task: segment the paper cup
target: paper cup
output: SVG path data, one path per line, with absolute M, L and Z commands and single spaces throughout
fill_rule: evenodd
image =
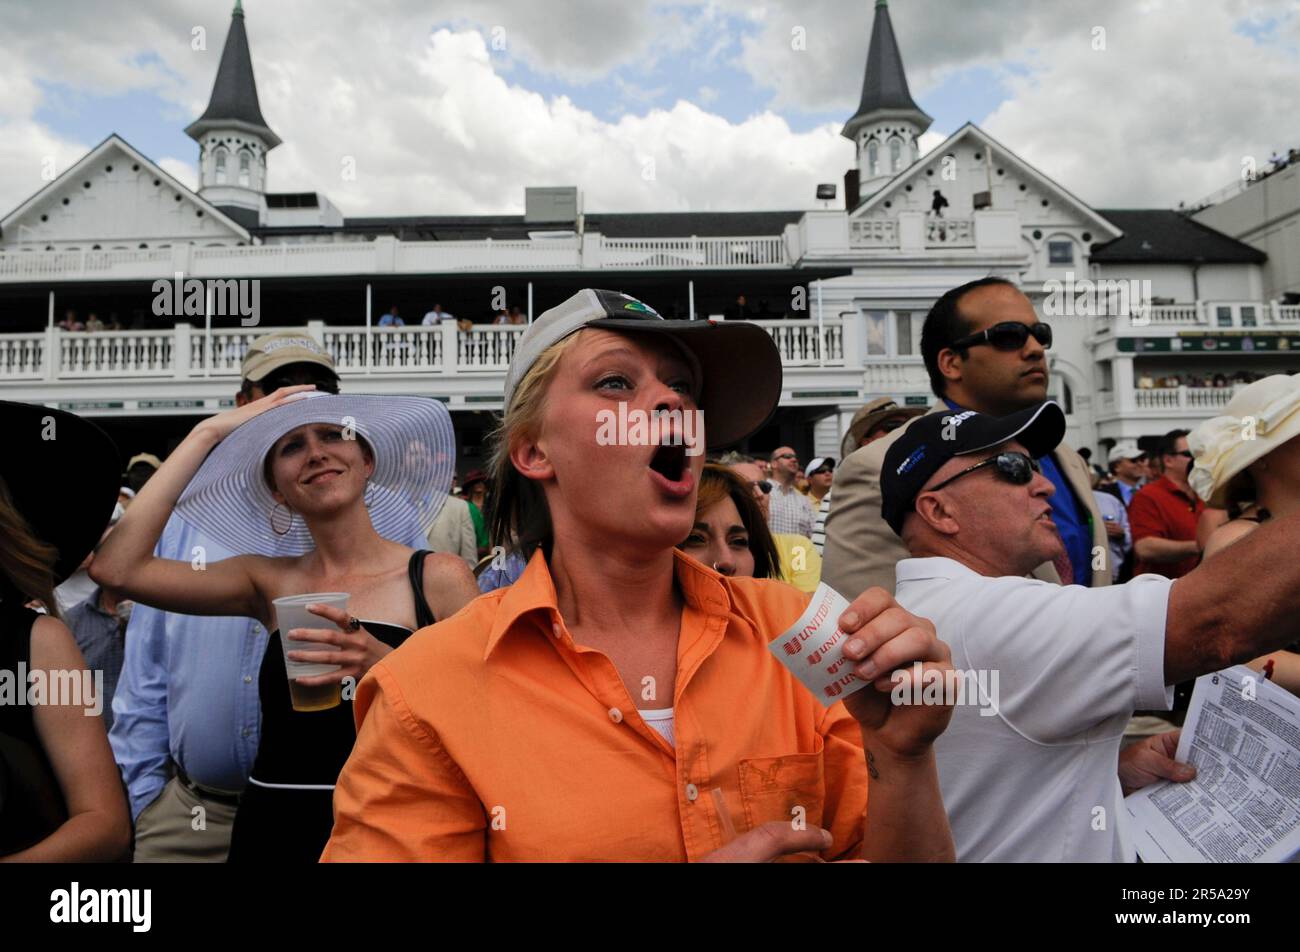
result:
M 299 711 L 317 711 L 331 708 L 341 703 L 341 683 L 316 686 L 306 686 L 296 683 L 296 678 L 326 674 L 339 670 L 341 665 L 291 660 L 288 656 L 290 651 L 335 651 L 337 646 L 315 642 L 291 640 L 286 635 L 293 628 L 338 628 L 327 619 L 308 611 L 306 606 L 316 604 L 334 607 L 346 612 L 348 607 L 349 593 L 328 593 L 311 593 L 277 598 L 273 600 L 276 623 L 280 636 L 293 709 Z

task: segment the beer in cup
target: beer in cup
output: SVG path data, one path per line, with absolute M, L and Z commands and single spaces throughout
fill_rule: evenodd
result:
M 347 613 L 349 593 L 329 593 L 313 593 L 275 598 L 273 604 L 288 676 L 293 710 L 304 712 L 325 710 L 341 704 L 341 683 L 307 686 L 296 683 L 296 678 L 326 674 L 339 670 L 341 666 L 336 664 L 292 660 L 288 657 L 289 651 L 336 651 L 338 646 L 316 642 L 290 640 L 287 635 L 292 628 L 338 628 L 331 620 L 307 611 L 307 605 L 323 605 L 337 608 Z

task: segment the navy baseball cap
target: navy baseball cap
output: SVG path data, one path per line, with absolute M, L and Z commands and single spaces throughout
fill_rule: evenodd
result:
M 883 518 L 895 533 L 901 535 L 904 517 L 914 509 L 915 500 L 931 477 L 950 459 L 992 449 L 1014 439 L 1023 445 L 1034 460 L 1054 450 L 1063 439 L 1066 427 L 1065 413 L 1055 401 L 1045 402 L 1001 418 L 970 411 L 931 413 L 916 419 L 888 449 L 883 462 L 880 479 Z

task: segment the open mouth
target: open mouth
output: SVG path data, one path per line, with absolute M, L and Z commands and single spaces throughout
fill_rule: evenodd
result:
M 651 458 L 649 465 L 652 470 L 658 473 L 671 483 L 677 483 L 682 480 L 686 467 L 686 448 L 682 445 L 661 445 Z

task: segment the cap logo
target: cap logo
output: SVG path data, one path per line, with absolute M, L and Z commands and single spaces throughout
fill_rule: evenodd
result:
M 315 340 L 309 337 L 297 337 L 276 339 L 268 342 L 258 350 L 266 355 L 286 347 L 296 347 L 308 350 L 314 353 L 323 355 L 324 351 L 320 347 Z
M 655 310 L 642 302 L 635 300 L 630 300 L 623 305 L 623 309 L 644 313 L 657 317 L 661 317 Z
M 923 445 L 912 452 L 898 467 L 896 471 L 897 475 L 903 475 L 909 472 L 925 457 L 927 450 L 927 446 Z

